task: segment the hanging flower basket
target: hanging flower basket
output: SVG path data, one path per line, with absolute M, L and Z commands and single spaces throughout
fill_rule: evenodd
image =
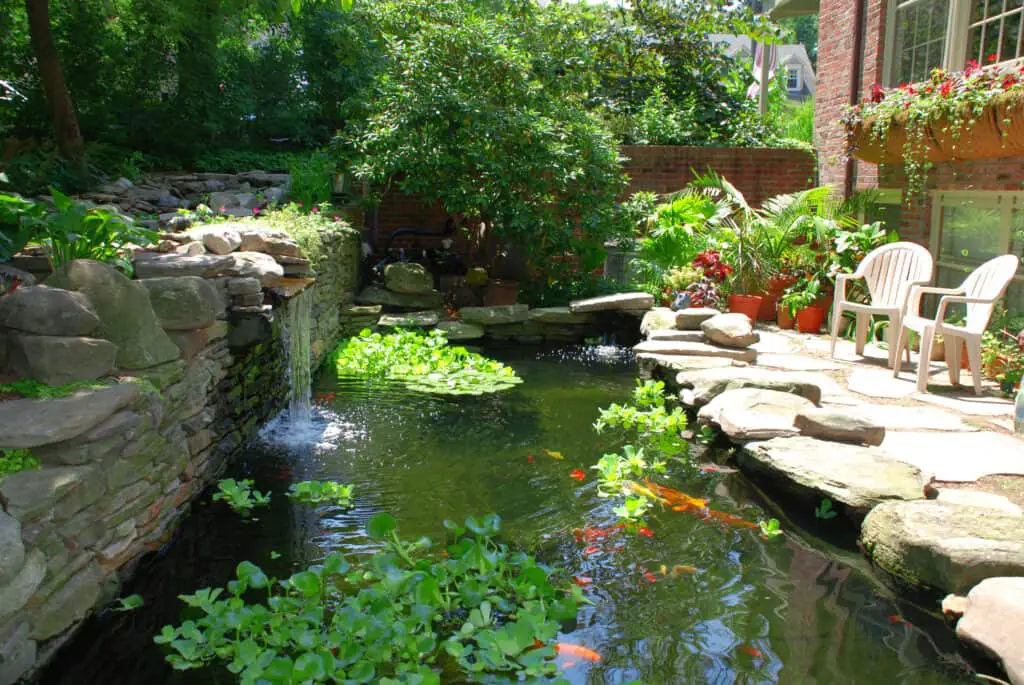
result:
M 981 113 L 967 121 L 956 123 L 944 118 L 925 123 L 923 136 L 915 151 L 921 160 L 933 163 L 940 162 L 980 160 L 1024 156 L 1024 98 L 1004 96 L 998 97 L 982 109 Z M 873 129 L 881 123 L 875 118 L 867 118 L 848 127 L 848 141 L 850 153 L 860 160 L 877 164 L 902 164 L 905 160 L 908 140 L 907 117 L 896 116 L 889 120 L 884 135 L 880 135 Z

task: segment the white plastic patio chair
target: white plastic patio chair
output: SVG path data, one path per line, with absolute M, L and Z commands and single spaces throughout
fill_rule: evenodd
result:
M 958 288 L 947 288 L 915 286 L 911 291 L 896 347 L 897 355 L 892 374 L 897 378 L 901 365 L 899 356 L 905 348 L 909 359 L 909 330 L 920 335 L 920 354 L 917 377 L 917 391 L 926 392 L 929 372 L 929 363 L 935 335 L 944 337 L 946 358 L 951 384 L 959 385 L 962 347 L 966 347 L 969 368 L 972 375 L 975 394 L 981 394 L 981 340 L 996 303 L 1005 292 L 1018 269 L 1020 259 L 1015 255 L 1004 255 L 989 260 L 970 273 Z M 933 319 L 919 316 L 921 296 L 927 293 L 941 295 L 936 315 Z M 955 325 L 945 322 L 947 308 L 952 304 L 965 304 L 966 318 L 964 325 Z
M 834 358 L 843 311 L 850 311 L 856 314 L 856 354 L 862 355 L 865 347 L 871 314 L 888 315 L 890 323 L 889 367 L 897 362 L 896 347 L 891 344 L 895 333 L 900 330 L 902 317 L 912 285 L 927 285 L 932 279 L 933 260 L 927 249 L 917 244 L 908 242 L 896 242 L 879 247 L 866 255 L 853 274 L 841 274 L 836 277 L 836 285 L 831 324 L 831 354 Z M 848 280 L 864 280 L 870 296 L 870 303 L 858 303 L 846 299 L 846 288 Z

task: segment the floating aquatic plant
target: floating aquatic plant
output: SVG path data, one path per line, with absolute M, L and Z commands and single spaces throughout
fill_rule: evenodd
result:
M 396 381 L 413 391 L 447 395 L 482 395 L 509 389 L 522 382 L 513 369 L 460 346 L 451 346 L 442 332 L 435 330 L 427 334 L 405 331 L 383 334 L 364 329 L 360 334 L 338 347 L 333 354 L 333 360 L 339 373 Z

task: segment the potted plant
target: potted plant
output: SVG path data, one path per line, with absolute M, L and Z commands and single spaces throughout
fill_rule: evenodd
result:
M 663 277 L 664 288 L 663 293 L 664 299 L 672 309 L 677 310 L 688 308 L 691 304 L 692 297 L 688 289 L 692 285 L 700 281 L 703 277 L 703 272 L 695 266 L 684 266 L 671 268 Z
M 826 310 L 817 304 L 821 295 L 821 282 L 816 276 L 811 275 L 802 278 L 788 289 L 781 299 L 781 303 L 795 320 L 797 330 L 804 333 L 819 333 L 824 319 Z

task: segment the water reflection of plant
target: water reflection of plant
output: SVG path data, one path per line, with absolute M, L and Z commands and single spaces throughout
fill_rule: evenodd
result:
M 512 550 L 495 540 L 501 521 L 496 515 L 467 519 L 463 525 L 445 521 L 455 540 L 441 554 L 433 553 L 428 538 L 407 542 L 398 537 L 395 519 L 380 513 L 367 523 L 367 534 L 385 547 L 367 561 L 351 565 L 339 552 L 328 555 L 324 562 L 278 581 L 251 562 L 242 562 L 225 590 L 206 588 L 180 598 L 200 615 L 177 626 L 165 626 L 155 640 L 172 650 L 166 659 L 179 671 L 221 663 L 244 683 L 344 682 L 377 685 L 434 685 L 489 673 L 499 673 L 546 682 L 559 673 L 553 660 L 560 621 L 575 619 L 580 605 L 587 602 L 579 588 L 560 579 L 561 572 L 538 564 L 532 556 Z M 266 595 L 264 600 L 251 599 L 254 592 Z

